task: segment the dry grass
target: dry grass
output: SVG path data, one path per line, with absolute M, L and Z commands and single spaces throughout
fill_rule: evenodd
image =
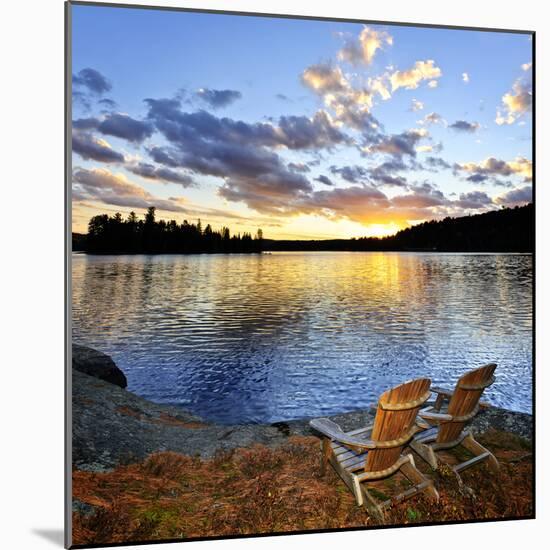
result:
M 377 525 L 364 509 L 356 506 L 353 496 L 330 467 L 324 477 L 319 476 L 319 445 L 316 437 L 291 437 L 285 446 L 275 449 L 260 446 L 219 454 L 209 461 L 169 452 L 154 454 L 142 463 L 117 467 L 115 471 L 103 474 L 75 471 L 73 477 L 74 498 L 97 507 L 96 513 L 90 516 L 73 513 L 74 544 L 83 544 L 215 536 L 355 527 Z M 493 450 L 502 463 L 499 475 L 492 474 L 484 465 L 477 465 L 463 473 L 463 481 L 474 491 L 460 490 L 451 469 L 443 468 L 434 474 L 441 499 L 437 507 L 421 495 L 389 509 L 385 524 L 398 524 L 529 516 L 532 512 L 532 463 L 529 445 L 515 436 L 493 431 L 480 439 Z M 395 477 L 377 483 L 375 491 L 381 497 L 393 494 L 404 481 Z M 416 462 L 425 472 L 429 471 L 418 457 Z

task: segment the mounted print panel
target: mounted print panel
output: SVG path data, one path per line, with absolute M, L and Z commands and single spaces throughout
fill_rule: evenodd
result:
M 528 518 L 534 518 L 533 399 L 534 210 L 533 197 L 534 32 L 70 2 L 67 6 L 67 184 L 70 231 L 67 396 L 67 546 L 77 547 Z

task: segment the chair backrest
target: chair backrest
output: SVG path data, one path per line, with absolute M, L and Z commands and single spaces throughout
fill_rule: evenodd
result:
M 413 428 L 418 411 L 430 396 L 430 389 L 431 380 L 427 378 L 422 378 L 403 383 L 385 392 L 380 396 L 371 437 L 374 442 L 397 440 L 404 437 Z M 370 472 L 383 470 L 392 466 L 398 459 L 407 441 L 404 441 L 401 445 L 389 448 L 375 449 L 368 452 L 364 470 Z
M 485 388 L 489 386 L 494 382 L 494 378 L 493 374 L 496 368 L 497 364 L 489 364 L 482 367 L 471 370 L 459 378 L 449 402 L 447 413 L 455 417 L 462 417 L 464 420 L 446 423 L 442 424 L 438 432 L 437 443 L 447 443 L 453 441 L 458 438 L 469 418 L 464 417 L 475 416 L 480 398 Z

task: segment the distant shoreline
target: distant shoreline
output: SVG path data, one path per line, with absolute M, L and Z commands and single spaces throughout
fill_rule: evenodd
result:
M 509 208 L 468 216 L 423 222 L 386 237 L 367 237 L 353 238 L 277 240 L 265 238 L 260 228 L 256 236 L 246 233 L 231 236 L 228 227 L 216 232 L 208 224 L 203 231 L 200 221 L 195 225 L 185 223 L 179 226 L 176 222 L 155 221 L 146 222 L 130 220 L 124 222 L 121 217 L 95 216 L 90 222 L 90 232 L 86 235 L 79 233 L 72 233 L 72 250 L 96 254 L 208 254 L 216 253 L 231 254 L 255 254 L 263 252 L 290 251 L 412 252 L 501 253 L 533 253 L 535 240 L 535 207 L 532 203 L 519 207 Z
M 265 250 L 261 252 L 192 252 L 188 253 L 176 252 L 155 252 L 149 253 L 143 252 L 129 253 L 131 252 L 111 253 L 106 252 L 102 253 L 88 252 L 84 250 L 73 250 L 72 253 L 77 255 L 98 256 L 199 256 L 206 255 L 210 256 L 269 255 L 273 253 L 296 252 L 296 253 L 303 252 L 310 253 L 321 252 L 362 253 L 406 253 L 429 254 L 443 255 L 448 254 L 481 255 L 528 255 L 532 256 L 535 253 L 531 251 L 506 251 L 484 250 L 474 251 L 452 250 L 348 250 L 334 249 L 306 250 L 278 249 L 276 250 Z

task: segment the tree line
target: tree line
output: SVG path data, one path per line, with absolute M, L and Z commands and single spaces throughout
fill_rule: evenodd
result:
M 454 218 L 448 217 L 438 221 L 434 220 L 422 223 L 399 231 L 393 235 L 381 238 L 369 237 L 346 239 L 315 240 L 303 241 L 298 240 L 288 241 L 266 240 L 263 250 L 280 251 L 408 251 L 467 252 L 533 252 L 535 241 L 535 210 L 532 203 L 521 207 L 504 208 L 486 213 Z
M 262 251 L 263 241 L 263 234 L 260 228 L 254 237 L 248 232 L 231 235 L 229 227 L 225 227 L 215 231 L 209 223 L 203 228 L 200 218 L 195 225 L 185 220 L 180 225 L 175 221 L 156 220 L 155 207 L 149 207 L 143 219 L 139 219 L 132 211 L 125 220 L 119 212 L 111 216 L 106 214 L 94 216 L 89 220 L 87 236 L 73 236 L 73 248 L 96 254 L 177 253 L 257 253 Z
M 73 250 L 81 250 L 92 253 L 219 253 L 277 251 L 411 251 L 466 252 L 533 252 L 535 240 L 535 211 L 533 204 L 497 210 L 481 214 L 425 222 L 402 230 L 391 236 L 381 238 L 365 237 L 354 239 L 304 240 L 265 240 L 261 229 L 253 236 L 249 233 L 231 235 L 227 226 L 216 232 L 209 224 L 203 228 L 200 219 L 195 225 L 184 221 L 181 225 L 173 221 L 155 220 L 155 207 L 149 208 L 143 220 L 139 220 L 133 211 L 125 221 L 119 212 L 113 216 L 103 215 L 94 216 L 89 223 L 87 235 L 73 234 Z

